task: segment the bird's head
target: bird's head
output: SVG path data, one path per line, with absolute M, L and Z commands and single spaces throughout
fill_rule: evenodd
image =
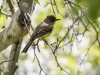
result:
M 45 21 L 50 23 L 53 24 L 57 21 L 61 19 L 55 19 L 57 18 L 53 15 L 48 15 L 45 20 Z

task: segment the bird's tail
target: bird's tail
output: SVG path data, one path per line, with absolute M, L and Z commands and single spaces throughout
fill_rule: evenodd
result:
M 30 39 L 29 41 L 21 53 L 26 53 L 34 40 L 35 40 L 35 38 L 34 34 L 33 34 Z
M 21 53 L 26 53 L 28 50 L 33 41 L 29 41 Z

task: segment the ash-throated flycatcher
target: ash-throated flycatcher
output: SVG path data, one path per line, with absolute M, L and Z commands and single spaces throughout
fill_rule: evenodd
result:
M 28 49 L 32 43 L 36 38 L 41 38 L 39 39 L 44 38 L 45 38 L 49 36 L 52 32 L 54 27 L 55 22 L 61 19 L 55 19 L 57 18 L 53 15 L 48 15 L 44 20 L 44 21 L 39 24 L 36 28 L 31 37 L 29 40 L 29 41 L 23 50 L 22 53 L 26 53 L 28 50 Z

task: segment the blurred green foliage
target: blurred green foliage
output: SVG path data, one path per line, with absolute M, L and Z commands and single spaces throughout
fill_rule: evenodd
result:
M 38 0 L 35 0 L 36 3 L 40 4 Z
M 98 21 L 98 19 L 100 15 L 100 0 L 72 0 L 75 5 L 73 3 L 73 8 L 71 8 L 71 6 L 67 4 L 66 4 L 64 8 L 64 1 L 62 0 L 55 0 L 57 5 L 57 9 L 56 6 L 53 6 L 57 18 L 61 19 L 60 21 L 56 22 L 54 29 L 51 35 L 47 38 L 46 38 L 50 44 L 51 44 L 57 41 L 57 37 L 60 41 L 62 39 L 68 30 L 68 26 L 73 25 L 69 23 L 69 21 L 72 21 L 72 24 L 75 19 L 73 21 L 73 18 L 76 18 L 79 14 L 81 10 L 82 9 L 86 14 L 85 18 L 84 15 L 81 17 L 85 25 L 87 25 L 87 28 L 90 30 L 86 33 L 85 33 L 82 39 L 83 41 L 77 45 L 77 39 L 79 38 L 75 37 L 73 39 L 72 36 L 72 35 L 76 35 L 75 29 L 73 26 L 73 29 L 62 43 L 61 42 L 60 47 L 58 50 L 56 54 L 57 56 L 57 58 L 62 68 L 64 69 L 73 75 L 85 75 L 89 72 L 90 72 L 89 75 L 91 75 L 92 70 L 93 71 L 96 72 L 95 68 L 97 68 L 100 64 L 100 48 L 97 42 L 90 48 L 89 52 L 84 60 L 83 64 L 80 65 L 80 63 L 83 59 L 88 49 L 88 48 L 93 42 L 95 40 L 96 34 L 91 24 L 87 21 L 86 16 L 93 22 L 91 23 L 98 22 L 98 25 L 100 25 L 100 24 Z M 44 70 L 49 75 L 67 75 L 65 72 L 60 70 L 61 69 L 57 67 L 57 64 L 52 53 L 52 50 L 46 45 L 42 42 L 40 40 L 39 47 L 41 51 L 39 53 L 37 50 L 37 54 L 42 66 Z M 32 22 L 35 22 L 31 25 L 35 28 L 39 23 L 43 21 L 45 17 L 49 14 L 54 14 L 52 6 L 49 3 L 46 7 L 45 5 L 51 0 L 35 0 L 37 4 L 34 12 L 32 16 Z M 25 55 L 20 54 L 19 63 L 17 63 L 21 66 L 19 66 L 18 75 L 20 75 L 20 72 L 29 72 L 30 68 L 32 72 L 37 73 L 32 75 L 35 75 L 39 73 L 39 68 L 38 63 L 36 60 L 32 63 L 32 62 L 34 58 L 34 52 L 29 52 L 32 51 L 33 50 L 28 50 L 30 51 Z M 5 25 L 9 24 L 8 19 L 8 17 L 6 17 L 2 14 L 0 14 L 0 28 L 2 31 L 2 26 Z M 77 31 L 81 32 L 80 33 L 84 32 L 85 29 L 80 20 L 81 19 L 77 19 L 76 22 L 77 23 L 79 22 L 79 28 L 78 30 L 78 26 L 76 23 L 74 26 L 76 26 Z M 5 11 L 8 11 L 8 7 L 6 3 L 3 7 L 4 12 Z M 72 43 L 71 41 L 67 46 L 66 44 L 71 39 L 72 37 L 72 39 Z M 8 51 L 5 51 L 4 54 L 8 54 L 9 50 L 8 48 Z M 0 59 L 2 60 L 4 59 L 0 54 Z M 16 1 L 12 2 L 16 5 Z M 95 23 L 95 28 L 98 28 Z M 30 39 L 26 37 L 25 39 Z M 22 44 L 22 48 L 24 47 Z M 29 65 L 31 64 L 31 66 L 30 67 Z M 66 27 L 66 28 L 64 27 L 65 25 Z M 100 34 L 97 35 L 100 36 Z M 5 65 L 4 63 L 3 67 Z M 26 66 L 28 65 L 29 66 L 29 67 Z M 73 45 L 71 44 L 74 43 Z M 70 53 L 71 51 L 71 55 Z M 78 71 L 79 69 L 79 73 Z
M 75 0 L 77 4 L 81 5 L 79 6 L 84 6 L 87 10 L 87 12 L 90 18 L 95 21 L 96 20 L 99 18 L 100 14 L 100 0 Z

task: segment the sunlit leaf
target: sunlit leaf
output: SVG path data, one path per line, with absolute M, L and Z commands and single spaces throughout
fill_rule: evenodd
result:
M 40 5 L 39 1 L 37 0 L 34 1 Z

